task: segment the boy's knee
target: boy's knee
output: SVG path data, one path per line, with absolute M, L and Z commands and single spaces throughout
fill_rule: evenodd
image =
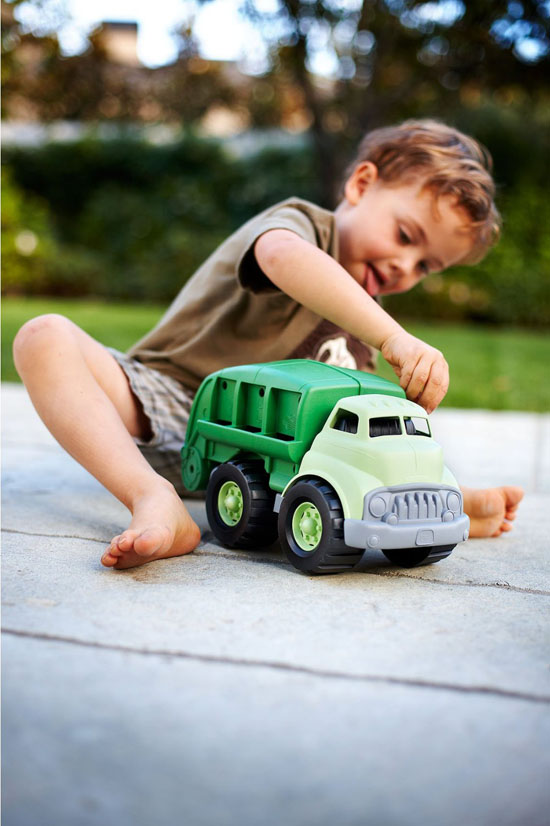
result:
M 13 353 L 15 365 L 19 373 L 25 368 L 28 359 L 35 364 L 37 354 L 43 354 L 47 348 L 49 342 L 53 342 L 70 330 L 71 322 L 63 316 L 56 314 L 45 314 L 27 321 L 19 330 L 15 337 L 13 344 Z

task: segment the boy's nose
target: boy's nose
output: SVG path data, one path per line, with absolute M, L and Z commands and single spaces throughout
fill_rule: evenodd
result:
M 391 268 L 393 277 L 402 284 L 406 281 L 413 280 L 415 276 L 416 268 L 416 256 L 405 254 L 403 254 L 399 259 L 394 261 Z

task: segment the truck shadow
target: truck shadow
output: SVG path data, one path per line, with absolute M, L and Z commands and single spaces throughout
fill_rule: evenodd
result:
M 269 547 L 256 550 L 231 549 L 220 544 L 209 529 L 203 531 L 201 544 L 195 554 L 216 556 L 231 560 L 256 563 L 261 565 L 279 568 L 293 574 L 301 574 L 286 557 L 278 542 Z M 376 572 L 401 569 L 390 563 L 381 552 L 367 550 L 360 561 L 351 571 L 337 574 L 318 575 L 302 574 L 313 578 L 340 577 L 349 574 Z

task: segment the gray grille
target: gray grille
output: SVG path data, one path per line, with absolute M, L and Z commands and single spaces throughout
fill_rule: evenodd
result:
M 393 494 L 389 503 L 388 510 L 396 514 L 400 521 L 415 520 L 440 519 L 443 511 L 443 503 L 439 492 L 435 491 L 418 490 L 414 492 L 401 492 Z
M 460 491 L 451 486 L 443 485 L 428 485 L 418 486 L 413 483 L 393 487 L 379 488 L 371 491 L 365 496 L 363 518 L 368 521 L 373 519 L 380 520 L 394 524 L 413 521 L 417 522 L 448 521 L 462 512 L 462 500 Z M 450 510 L 448 504 L 449 494 L 453 494 L 455 501 Z

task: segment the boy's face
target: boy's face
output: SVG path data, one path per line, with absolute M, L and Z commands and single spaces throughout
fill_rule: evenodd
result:
M 467 217 L 450 196 L 442 196 L 435 201 L 433 195 L 421 187 L 421 182 L 390 186 L 378 178 L 376 166 L 368 162 L 359 165 L 346 183 L 345 196 L 335 213 L 339 242 L 339 262 L 371 296 L 398 293 L 411 289 L 427 274 L 443 270 L 463 260 L 470 250 L 472 244 Z

